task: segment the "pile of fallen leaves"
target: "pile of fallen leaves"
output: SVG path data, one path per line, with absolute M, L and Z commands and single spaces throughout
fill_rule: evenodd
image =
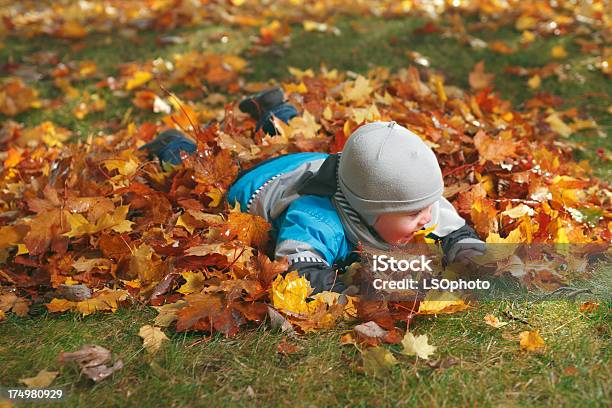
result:
M 480 62 L 469 75 L 470 92 L 447 84 L 443 75 L 427 68 L 422 56 L 411 55 L 418 65 L 394 72 L 378 67 L 364 76 L 322 68 L 319 72 L 290 69 L 292 79 L 280 85 L 301 113 L 287 124 L 277 121 L 278 136 L 255 132 L 255 123 L 223 94 L 257 91 L 267 84 L 247 83 L 241 76 L 248 63 L 240 57 L 193 51 L 154 61 L 122 64 L 116 77 L 103 75 L 91 60 L 62 64 L 54 53 L 42 51 L 28 58 L 62 93 L 56 101 L 40 101 L 37 92 L 20 79 L 21 67 L 13 63 L 15 75 L 0 81 L 0 113 L 10 116 L 35 108 L 49 108 L 78 99 L 72 114 L 79 118 L 105 109 L 106 103 L 98 94 L 80 93 L 79 81 L 98 78 L 97 88 L 107 88 L 116 97 L 131 97 L 136 108 L 159 114 L 157 122 L 132 123 L 129 116 L 109 127 L 109 131 L 68 145 L 73 133 L 48 121 L 30 128 L 9 120 L 0 127 L 0 321 L 9 312 L 24 317 L 32 306 L 44 304 L 49 312 L 75 311 L 85 315 L 100 311 L 113 311 L 128 303 L 139 302 L 155 306 L 159 312 L 154 324 L 140 329 L 147 349 L 155 350 L 166 337 L 160 328 L 221 333 L 229 337 L 266 319 L 289 335 L 334 327 L 344 320 L 355 327 L 341 339 L 344 344 L 376 346 L 382 343 L 401 343 L 405 354 L 427 359 L 435 351 L 425 336 L 415 336 L 408 329 L 415 314 L 457 313 L 470 307 L 461 299 L 432 293 L 422 302 L 376 302 L 325 292 L 313 297 L 308 282 L 293 272 L 286 275 L 287 262 L 270 259 L 269 225 L 262 218 L 241 212 L 224 198 L 239 170 L 283 153 L 308 151 L 339 152 L 353 130 L 372 120 L 394 120 L 414 131 L 436 152 L 445 177 L 445 195 L 487 243 L 581 243 L 582 252 L 573 258 L 577 265 L 589 248 L 599 249 L 611 241 L 610 186 L 592 177 L 588 162 L 574 162 L 570 134 L 599 125 L 575 109 L 557 110 L 560 105 L 551 95 L 539 94 L 517 110 L 492 90 L 493 77 Z M 343 2 L 304 2 L 299 10 L 274 4 L 262 14 L 236 0 L 222 8 L 215 2 L 152 2 L 147 16 L 139 15 L 137 2 L 109 2 L 101 9 L 96 2 L 73 2 L 59 19 L 61 6 L 21 15 L 14 7 L 5 9 L 4 24 L 12 34 L 43 34 L 80 39 L 90 30 L 108 30 L 129 20 L 128 29 L 167 28 L 199 22 L 201 18 L 224 18 L 223 22 L 260 27 L 259 45 L 270 46 L 288 36 L 286 21 L 309 15 L 305 29 L 334 33 L 333 22 L 322 18 Z M 527 39 L 548 34 L 551 20 L 560 31 L 572 29 L 588 15 L 590 28 L 609 24 L 596 1 L 585 12 L 569 6 L 553 10 L 522 7 L 512 9 L 494 2 L 469 3 L 498 22 L 513 17 Z M 197 152 L 178 166 L 162 166 L 137 149 L 169 126 L 184 130 L 198 143 Z M 525 286 L 552 289 L 567 284 L 583 266 L 564 270 L 512 260 L 509 252 L 498 270 L 521 280 Z M 359 2 L 355 10 L 396 15 L 418 8 L 427 11 L 427 4 L 404 2 Z M 364 352 L 364 369 L 376 373 L 397 361 L 386 349 L 374 347 Z M 547 75 L 563 75 L 557 65 L 515 73 L 529 76 L 530 86 Z M 541 350 L 544 343 L 537 331 L 521 333 L 521 349 Z M 478 40 L 467 35 L 460 19 L 451 19 L 450 31 L 471 46 L 480 47 Z M 582 45 L 597 55 L 604 75 L 605 48 L 595 39 Z M 485 321 L 496 328 L 505 324 L 491 315 Z M 420 29 L 425 33 L 447 28 L 429 24 Z M 280 352 L 291 352 L 294 346 L 283 342 Z M 180 85 L 180 98 L 166 90 Z
M 227 103 L 223 122 L 205 127 L 195 122 L 198 108 L 176 101 L 177 109 L 158 123 L 131 124 L 116 133 L 64 145 L 70 131 L 47 122 L 30 129 L 8 120 L 0 132 L 4 150 L 1 183 L 2 226 L 0 230 L 1 275 L 4 290 L 16 290 L 3 297 L 3 310 L 26 314 L 28 302 L 45 302 L 50 312 L 74 310 L 86 315 L 101 310 L 115 310 L 130 299 L 161 307 L 157 326 L 175 324 L 177 330 L 219 331 L 231 337 L 249 322 L 261 322 L 270 312 L 271 306 L 301 332 L 334 326 L 341 318 L 355 318 L 374 322 L 391 331 L 397 321 L 411 319 L 417 305 L 368 303 L 349 298 L 342 303 L 329 292 L 308 303 L 311 290 L 306 281 L 295 274 L 279 275 L 287 269 L 286 263 L 267 258 L 269 225 L 259 217 L 244 213 L 226 203 L 225 195 L 239 170 L 278 154 L 303 151 L 340 151 L 348 136 L 359 126 L 371 120 L 394 120 L 416 132 L 436 151 L 448 186 L 445 194 L 487 242 L 537 242 L 608 243 L 610 238 L 610 193 L 606 185 L 590 177 L 589 163 L 572 161 L 571 145 L 564 144 L 559 127 L 582 126 L 576 111 L 555 111 L 541 98 L 527 102 L 528 110 L 517 112 L 488 87 L 473 94 L 445 84 L 442 75 L 412 67 L 392 73 L 385 69 L 372 70 L 367 77 L 322 69 L 321 73 L 293 70 L 294 80 L 283 84 L 289 98 L 302 113 L 287 124 L 277 123 L 281 134 L 272 136 L 254 132 L 255 122 Z M 198 142 L 198 152 L 176 167 L 164 168 L 137 149 L 169 123 L 188 124 L 182 128 Z M 567 282 L 562 271 L 541 271 L 524 266 L 522 276 L 527 284 L 554 288 Z M 476 70 L 471 79 L 484 75 Z

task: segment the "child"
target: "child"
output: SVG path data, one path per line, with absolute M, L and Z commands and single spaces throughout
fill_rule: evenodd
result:
M 226 196 L 231 205 L 239 201 L 241 210 L 261 216 L 272 224 L 272 237 L 275 241 L 275 258 L 288 257 L 290 269 L 307 278 L 316 293 L 326 290 L 342 292 L 345 288 L 334 272 L 333 265 L 346 265 L 357 259 L 354 250 L 359 242 L 384 250 L 390 249 L 391 245 L 403 245 L 409 242 L 417 230 L 437 225 L 429 237 L 440 240 L 448 263 L 465 258 L 484 251 L 484 244 L 442 195 L 444 187 L 441 171 L 434 153 L 418 136 L 394 122 L 374 122 L 359 127 L 348 139 L 342 152 L 337 154 L 313 153 L 296 153 L 282 155 L 265 161 L 239 174 Z M 248 113 L 256 112 L 260 127 L 271 133 L 275 128 L 265 128 L 274 110 L 285 105 L 280 97 L 280 104 L 263 106 L 261 94 L 241 102 L 241 110 L 244 105 L 256 108 Z

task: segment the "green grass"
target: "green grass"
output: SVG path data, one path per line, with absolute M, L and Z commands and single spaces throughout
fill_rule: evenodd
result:
M 529 306 L 515 304 L 512 312 L 528 319 L 533 328 L 539 328 L 548 347 L 542 354 L 519 352 L 518 332 L 532 328 L 520 322 L 512 322 L 501 330 L 484 325 L 483 316 L 490 312 L 500 316 L 508 304 L 485 304 L 465 313 L 435 317 L 418 317 L 412 325 L 414 332 L 428 334 L 431 343 L 438 347 L 435 357 L 454 357 L 458 364 L 447 368 L 430 368 L 421 360 L 396 354 L 399 363 L 385 378 L 377 379 L 359 373 L 355 368 L 359 363 L 359 354 L 354 346 L 340 346 L 341 328 L 307 335 L 293 341 L 304 349 L 286 357 L 275 352 L 282 335 L 268 330 L 265 325 L 242 333 L 230 340 L 217 335 L 209 339 L 200 335 L 168 332 L 172 339 L 155 355 L 147 355 L 137 334 L 142 325 L 151 323 L 155 314 L 150 308 L 137 306 L 109 315 L 95 315 L 83 318 L 73 314 L 40 316 L 23 319 L 12 317 L 0 325 L 0 377 L 4 386 L 19 386 L 17 379 L 35 375 L 40 369 L 59 370 L 60 374 L 52 386 L 64 388 L 67 393 L 66 406 L 186 406 L 210 404 L 214 406 L 290 405 L 303 406 L 372 405 L 500 406 L 525 406 L 542 405 L 574 406 L 580 403 L 586 406 L 605 406 L 610 404 L 610 346 L 609 303 L 592 314 L 579 314 L 577 303 L 548 302 Z M 60 351 L 73 351 L 91 342 L 106 347 L 123 360 L 125 367 L 110 378 L 96 385 L 80 376 L 74 364 L 59 365 L 57 358 Z M 573 366 L 576 372 L 565 371 Z
M 45 314 L 19 319 L 11 315 L 0 326 L 0 385 L 18 386 L 18 379 L 35 375 L 41 369 L 58 369 L 62 372 L 53 385 L 68 391 L 67 406 L 121 406 L 266 405 L 327 406 L 331 405 L 466 406 L 609 406 L 611 402 L 610 326 L 608 303 L 590 315 L 579 315 L 577 303 L 549 302 L 528 308 L 517 304 L 514 312 L 525 315 L 543 334 L 548 348 L 542 355 L 519 352 L 518 333 L 530 327 L 516 321 L 498 331 L 481 322 L 487 311 L 500 316 L 507 304 L 488 304 L 464 314 L 417 319 L 412 329 L 418 334 L 428 333 L 431 343 L 438 346 L 437 356 L 458 358 L 459 364 L 446 369 L 432 369 L 421 361 L 397 355 L 400 362 L 384 380 L 367 377 L 353 369 L 360 359 L 356 348 L 338 344 L 343 328 L 306 335 L 296 341 L 304 350 L 292 356 L 279 356 L 275 349 L 282 336 L 267 330 L 265 326 L 243 332 L 231 340 L 216 336 L 190 347 L 204 337 L 200 334 L 178 334 L 166 329 L 172 340 L 155 356 L 147 356 L 136 333 L 143 324 L 151 324 L 156 312 L 139 305 L 110 315 L 103 314 L 86 317 Z M 120 122 L 129 111 L 131 121 L 155 120 L 158 116 L 132 107 L 131 97 L 95 89 L 96 81 L 116 74 L 119 62 L 148 61 L 192 49 L 241 54 L 249 60 L 251 69 L 247 81 L 276 81 L 289 77 L 288 66 L 317 69 L 320 65 L 363 73 L 377 65 L 398 69 L 410 63 L 405 51 L 417 51 L 430 60 L 431 67 L 445 74 L 448 84 L 468 88 L 468 75 L 476 61 L 486 60 L 486 71 L 496 73 L 495 89 L 518 106 L 534 95 L 524 79 L 502 72 L 507 65 L 542 66 L 550 61 L 549 52 L 554 45 L 562 44 L 567 48 L 570 78 L 564 83 L 552 78 L 545 79 L 540 90 L 563 97 L 565 108 L 574 106 L 595 118 L 606 136 L 612 123 L 609 111 L 611 84 L 599 71 L 589 71 L 586 62 L 589 57 L 579 53 L 570 36 L 541 39 L 511 55 L 500 55 L 487 50 L 472 49 L 437 34 L 416 36 L 413 31 L 425 22 L 420 19 L 372 19 L 342 18 L 337 23 L 341 36 L 308 32 L 297 26 L 292 27 L 291 47 L 275 47 L 267 53 L 251 55 L 249 37 L 256 31 L 225 26 L 183 28 L 167 34 L 184 36 L 186 44 L 158 47 L 155 42 L 158 32 L 138 32 L 138 44 L 115 34 L 97 34 L 86 38 L 83 49 L 76 49 L 73 42 L 49 38 L 6 39 L 0 53 L 0 60 L 19 63 L 38 50 L 55 50 L 64 62 L 93 59 L 99 66 L 100 77 L 73 84 L 80 89 L 98 93 L 107 101 L 107 110 L 76 120 L 70 103 L 52 110 L 30 110 L 13 118 L 31 127 L 47 119 L 74 131 L 77 138 L 107 130 L 108 122 Z M 96 386 L 80 376 L 74 365 L 60 366 L 56 359 L 60 351 L 72 351 L 91 342 L 108 348 L 125 363 L 124 369 Z M 588 159 L 598 176 L 609 180 L 611 166 L 595 154 L 596 148 L 610 149 L 609 141 L 590 130 L 571 138 L 585 143 L 583 150 L 577 149 L 575 157 Z M 515 45 L 520 34 L 510 28 L 472 33 L 485 40 L 500 39 Z M 48 78 L 34 83 L 44 99 L 53 99 L 61 95 Z M 226 44 L 215 40 L 213 34 L 225 32 L 230 40 Z M 566 368 L 575 367 L 578 373 L 569 376 Z

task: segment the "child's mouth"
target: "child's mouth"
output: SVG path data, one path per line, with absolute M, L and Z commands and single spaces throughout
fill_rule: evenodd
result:
M 408 237 L 404 238 L 396 243 L 396 245 L 401 246 L 405 246 L 409 244 L 414 236 L 414 233 L 411 233 Z

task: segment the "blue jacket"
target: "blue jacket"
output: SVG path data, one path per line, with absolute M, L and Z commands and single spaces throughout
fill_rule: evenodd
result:
M 329 267 L 334 264 L 351 263 L 347 259 L 356 260 L 356 254 L 350 256 L 357 245 L 348 240 L 341 220 L 331 200 L 331 196 L 324 194 L 317 194 L 316 190 L 335 189 L 335 178 L 323 177 L 304 189 L 305 181 L 314 174 L 327 172 L 325 163 L 332 159 L 328 153 L 293 153 L 270 159 L 240 173 L 237 180 L 231 187 L 227 196 L 229 203 L 233 205 L 238 202 L 242 211 L 261 216 L 272 224 L 272 237 L 275 241 L 275 259 L 287 256 L 290 264 L 302 264 L 319 263 Z M 435 224 L 440 224 L 429 237 L 440 240 L 445 254 L 451 263 L 461 246 L 468 242 L 481 242 L 475 233 L 456 212 L 450 203 L 442 197 L 432 211 Z M 327 186 L 317 187 L 327 182 Z
M 239 203 L 241 210 L 262 216 L 272 224 L 272 238 L 276 240 L 276 257 L 288 256 L 290 262 L 322 262 L 331 265 L 348 257 L 355 247 L 346 237 L 340 218 L 332 204 L 331 198 L 313 195 L 301 195 L 292 199 L 285 209 L 274 211 L 274 203 L 269 203 L 268 208 L 263 205 L 253 205 L 255 200 L 263 201 L 273 188 L 272 184 L 283 175 L 289 175 L 297 169 L 314 161 L 322 162 L 330 155 L 322 153 L 296 153 L 281 156 L 268 160 L 241 174 L 229 190 L 227 197 L 230 204 Z

